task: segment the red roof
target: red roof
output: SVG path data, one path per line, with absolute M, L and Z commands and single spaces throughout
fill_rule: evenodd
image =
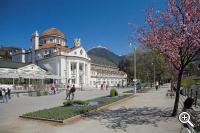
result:
M 42 37 L 51 36 L 59 36 L 57 37 L 65 38 L 64 33 L 59 30 L 55 28 L 51 28 L 46 30 L 42 33 Z

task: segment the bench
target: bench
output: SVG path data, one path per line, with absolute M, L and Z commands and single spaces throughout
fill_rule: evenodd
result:
M 175 96 L 175 95 L 174 91 L 170 90 L 168 90 L 166 94 L 166 96 L 172 96 L 170 97 L 174 96 Z

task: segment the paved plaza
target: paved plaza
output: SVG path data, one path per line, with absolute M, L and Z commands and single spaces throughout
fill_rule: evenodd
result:
M 79 133 L 83 132 L 88 133 L 111 133 L 117 132 L 124 133 L 122 132 L 133 133 L 176 133 L 180 131 L 180 124 L 177 118 L 166 117 L 170 115 L 173 106 L 174 100 L 169 97 L 164 96 L 169 88 L 169 84 L 166 84 L 157 91 L 153 89 L 146 93 L 138 93 L 135 97 L 130 99 L 126 101 L 122 104 L 117 104 L 111 107 L 107 110 L 102 112 L 98 112 L 89 115 L 75 122 L 63 125 L 50 122 L 45 122 L 33 120 L 22 119 L 17 116 L 23 113 L 33 111 L 46 108 L 62 105 L 65 96 L 64 92 L 60 94 L 51 96 L 33 97 L 28 97 L 14 98 L 7 104 L 0 104 L 0 132 L 3 133 L 67 133 Z M 101 96 L 108 95 L 110 91 L 93 90 L 91 91 L 81 91 L 77 92 L 76 99 L 90 99 Z M 129 89 L 119 89 L 120 93 Z

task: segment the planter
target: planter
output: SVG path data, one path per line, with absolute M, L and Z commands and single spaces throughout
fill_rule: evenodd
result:
M 35 120 L 48 121 L 59 123 L 70 123 L 74 121 L 79 120 L 82 116 L 84 114 L 89 112 L 105 110 L 106 109 L 113 105 L 121 103 L 129 99 L 135 97 L 132 95 L 128 95 L 130 96 L 124 96 L 124 98 L 118 99 L 117 100 L 110 103 L 105 104 L 97 106 L 76 107 L 70 106 L 72 107 L 64 107 L 64 106 L 41 110 L 41 111 L 32 112 L 32 113 L 36 113 L 38 112 L 38 117 L 32 116 L 28 116 L 30 113 L 25 114 L 19 117 L 22 118 L 31 119 Z M 58 114 L 66 113 L 65 110 L 69 109 L 68 112 L 72 111 L 72 115 L 66 116 L 69 118 L 64 118 L 67 117 L 63 115 L 63 119 L 55 119 L 40 117 L 39 116 L 43 116 L 41 114 L 47 112 L 46 113 L 52 112 L 50 111 L 52 110 L 54 111 L 53 114 L 55 114 L 55 109 Z M 98 102 L 98 99 L 102 99 L 101 98 L 97 98 L 97 100 Z M 103 100 L 106 99 L 104 96 Z

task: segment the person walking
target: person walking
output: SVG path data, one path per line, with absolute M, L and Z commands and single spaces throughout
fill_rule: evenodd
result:
M 5 89 L 5 94 L 6 102 L 8 102 L 8 88 Z
M 3 103 L 7 102 L 6 101 L 5 94 L 5 89 L 2 89 L 2 93 Z
M 66 92 L 66 100 L 68 100 L 68 97 L 70 101 L 70 97 L 71 93 L 70 95 L 69 85 L 67 85 Z
M 8 88 L 8 99 L 11 99 L 11 90 L 12 89 Z
M 108 90 L 109 85 L 107 83 L 106 86 L 106 90 Z
M 54 94 L 56 94 L 55 86 L 53 84 L 51 87 L 52 94 L 56 95 Z
M 156 84 L 155 88 L 156 86 L 156 91 L 157 91 L 159 86 L 159 82 L 157 81 L 156 80 Z
M 103 90 L 103 84 L 101 84 L 101 90 Z
M 76 89 L 74 84 L 70 91 L 70 94 L 72 94 L 72 101 L 74 98 Z
M 4 100 L 3 99 L 2 92 L 2 88 L 0 88 L 0 99 Z

